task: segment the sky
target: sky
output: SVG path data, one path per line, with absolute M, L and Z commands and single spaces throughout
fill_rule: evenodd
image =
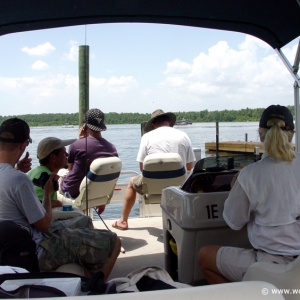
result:
M 90 45 L 89 62 L 90 73 L 89 108 L 100 108 L 104 113 L 115 112 L 150 113 L 159 108 L 165 111 L 182 112 L 208 110 L 238 110 L 244 108 L 266 107 L 272 104 L 293 105 L 293 79 L 276 53 L 268 44 L 252 36 L 233 32 L 172 25 L 119 23 L 69 27 L 12 34 L 0 36 L 0 100 L 1 106 L 0 115 L 4 116 L 13 115 L 51 113 L 78 113 L 79 102 L 78 71 L 78 46 L 83 45 Z M 292 65 L 299 40 L 294 40 L 282 49 Z

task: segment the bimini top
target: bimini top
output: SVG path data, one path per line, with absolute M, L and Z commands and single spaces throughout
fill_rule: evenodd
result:
M 275 48 L 280 48 L 299 36 L 300 36 L 300 0 L 52 0 L 48 1 L 36 0 L 5 0 L 0 2 L 0 35 L 16 32 L 77 25 L 119 22 L 133 22 L 154 23 L 175 24 L 226 30 L 246 33 L 260 38 Z

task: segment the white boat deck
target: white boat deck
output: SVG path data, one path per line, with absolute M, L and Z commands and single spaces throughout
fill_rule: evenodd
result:
M 120 237 L 125 253 L 120 253 L 115 265 L 108 279 L 122 277 L 126 277 L 130 272 L 143 267 L 156 265 L 164 268 L 164 247 L 162 233 L 162 217 L 151 217 L 147 218 L 133 218 L 129 219 L 129 230 L 120 230 L 116 229 L 111 226 L 116 220 L 104 220 L 108 227 Z M 95 220 L 93 221 L 95 228 L 102 229 L 106 229 L 105 225 L 103 224 L 101 220 Z

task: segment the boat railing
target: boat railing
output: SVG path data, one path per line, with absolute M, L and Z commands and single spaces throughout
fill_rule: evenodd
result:
M 121 170 L 120 176 L 118 181 L 115 187 L 113 195 L 111 199 L 111 202 L 123 202 L 126 189 L 127 189 L 129 178 L 140 174 L 139 172 L 131 170 L 123 170 L 122 172 Z M 127 176 L 123 178 L 120 178 L 123 175 Z M 130 177 L 125 175 L 131 175 Z M 125 180 L 126 178 L 126 182 Z

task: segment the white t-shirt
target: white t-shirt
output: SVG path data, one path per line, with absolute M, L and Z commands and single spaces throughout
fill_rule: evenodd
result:
M 43 218 L 45 214 L 45 210 L 35 193 L 33 184 L 27 175 L 19 171 L 13 169 L 11 165 L 6 163 L 0 163 L 0 220 L 11 220 L 19 224 L 26 226 L 30 231 L 31 235 L 38 246 L 43 238 L 43 234 L 32 225 L 33 224 Z
M 286 162 L 277 162 L 269 156 L 264 154 L 261 160 L 244 168 L 240 173 L 228 197 L 225 202 L 223 216 L 228 225 L 235 230 L 239 230 L 247 223 L 248 234 L 249 240 L 254 248 L 263 250 L 271 254 L 290 255 L 300 255 L 300 167 L 300 154 L 296 152 L 296 156 L 292 163 Z
M 190 140 L 186 133 L 180 130 L 170 127 L 166 126 L 162 126 L 147 133 L 143 135 L 141 141 L 139 151 L 137 157 L 137 161 L 143 163 L 145 157 L 150 154 L 157 153 L 178 153 L 181 157 L 185 166 L 188 163 L 195 161 L 195 156 L 191 144 Z

